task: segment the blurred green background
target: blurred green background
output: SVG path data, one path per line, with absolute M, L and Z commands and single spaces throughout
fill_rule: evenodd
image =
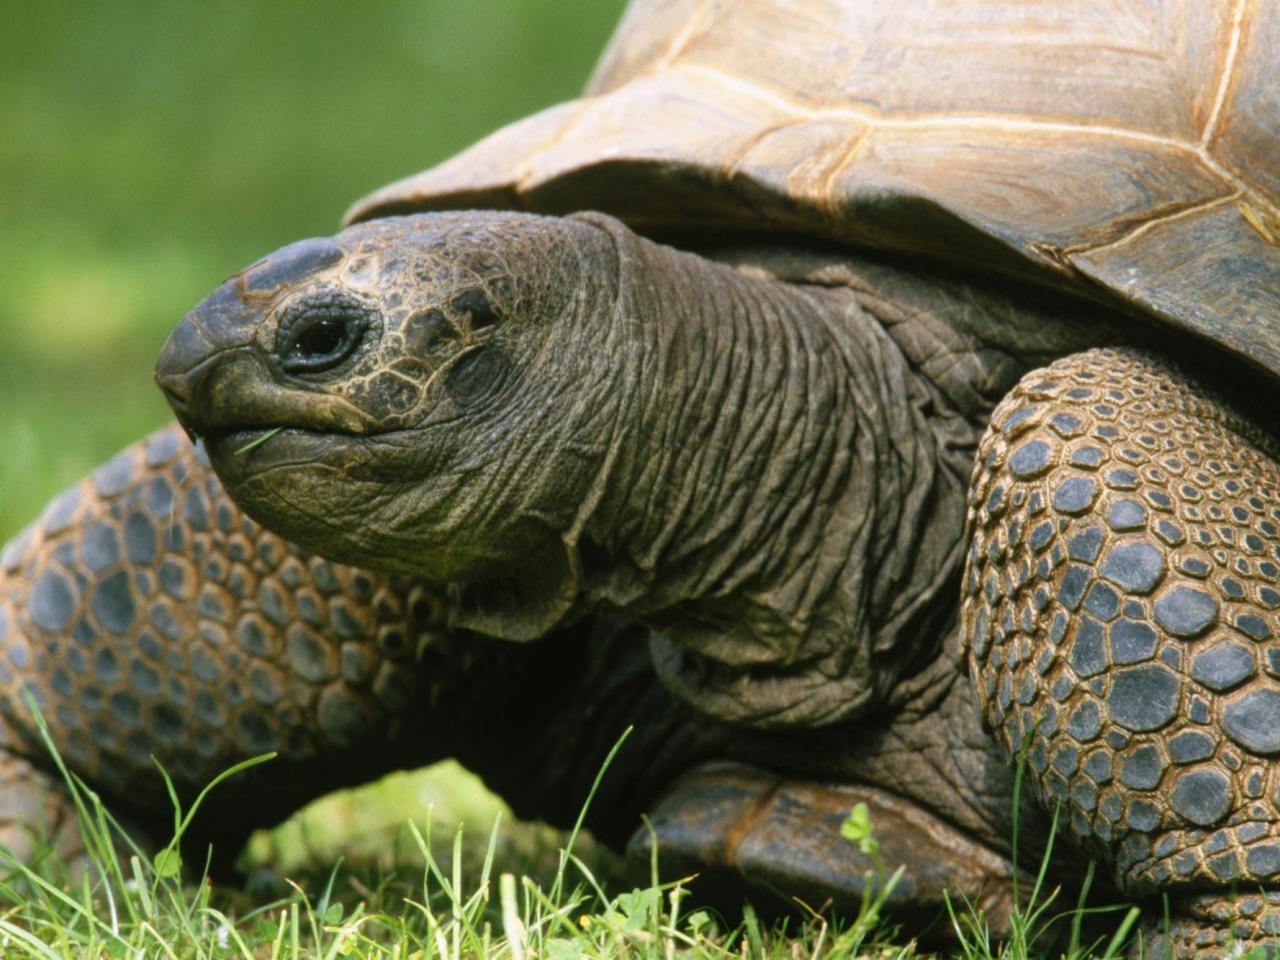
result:
M 48 499 L 126 444 L 170 419 L 151 381 L 152 363 L 171 326 L 225 276 L 280 245 L 305 236 L 332 233 L 349 203 L 383 183 L 434 164 L 512 120 L 577 95 L 620 13 L 624 0 L 155 0 L 7 3 L 0 35 L 0 544 L 33 518 Z M 437 824 L 465 821 L 484 835 L 499 804 L 454 766 L 424 776 L 389 778 L 373 793 L 344 793 L 253 846 L 261 859 L 289 868 L 362 846 L 378 862 L 404 845 L 387 834 L 434 803 Z M 527 830 L 510 841 L 519 848 L 538 832 Z
M 434 164 L 508 122 L 578 94 L 621 11 L 623 0 L 207 0 L 122 0 L 116 3 L 48 1 L 5 4 L 0 39 L 0 544 L 33 517 L 47 499 L 124 445 L 169 418 L 149 372 L 170 326 L 225 276 L 280 245 L 305 236 L 332 233 L 349 203 L 378 185 Z

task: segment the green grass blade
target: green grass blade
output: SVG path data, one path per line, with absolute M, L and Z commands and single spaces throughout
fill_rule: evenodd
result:
M 549 896 L 554 902 L 561 893 L 564 872 L 571 852 L 585 821 L 586 816 L 604 776 L 622 745 L 634 730 L 634 726 L 628 726 L 619 737 L 610 750 L 596 775 L 560 856 L 560 864 Z
M 1073 958 L 1079 955 L 1081 947 L 1081 927 L 1086 910 L 1085 906 L 1087 897 L 1093 881 L 1096 865 L 1094 861 L 1090 860 L 1087 867 L 1086 875 L 1079 894 L 1076 907 L 1071 922 L 1069 946 L 1067 956 Z
M 33 955 L 48 958 L 52 960 L 63 960 L 52 949 L 28 931 L 11 923 L 5 919 L 0 919 L 0 932 L 6 936 L 22 943 L 32 950 Z
M 257 438 L 234 451 L 235 455 L 243 455 L 266 442 L 273 437 L 283 431 L 284 427 L 275 427 Z
M 1100 960 L 1111 960 L 1118 955 L 1120 949 L 1133 926 L 1141 916 L 1141 909 L 1135 906 L 1130 909 L 1113 936 Z

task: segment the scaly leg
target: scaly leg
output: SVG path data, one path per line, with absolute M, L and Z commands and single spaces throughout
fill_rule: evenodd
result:
M 970 498 L 971 541 L 962 606 L 971 670 L 986 722 L 1012 754 L 1028 741 L 1029 784 L 1047 809 L 1058 805 L 1078 842 L 1113 869 L 1122 890 L 1154 903 L 1145 938 L 1147 956 L 1220 957 L 1230 946 L 1272 944 L 1280 930 L 1280 594 L 1280 449 L 1274 439 L 1188 373 L 1148 353 L 1109 348 L 1075 355 L 1028 375 L 998 407 L 980 447 Z M 1172 913 L 1170 938 L 1164 938 L 1159 895 L 1168 894 Z
M 25 699 L 35 699 L 68 766 L 127 809 L 149 814 L 142 819 L 164 824 L 167 803 L 153 754 L 188 798 L 219 772 L 245 757 L 277 750 L 281 758 L 264 772 L 238 778 L 206 821 L 238 830 L 278 818 L 325 786 L 348 783 L 420 758 L 402 728 L 433 690 L 420 682 L 419 661 L 446 641 L 440 628 L 441 597 L 420 585 L 391 581 L 306 556 L 241 515 L 180 432 L 172 427 L 125 451 L 49 505 L 42 517 L 5 548 L 0 563 L 0 738 L 11 766 L 24 759 L 50 769 Z M 24 809 L 17 783 L 35 784 L 35 770 L 5 789 L 4 803 Z M 23 850 L 17 812 L 0 836 Z M 66 824 L 65 809 L 45 826 Z

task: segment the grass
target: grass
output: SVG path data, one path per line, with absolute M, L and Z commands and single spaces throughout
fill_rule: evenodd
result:
M 0 956 L 43 958 L 242 957 L 248 960 L 312 958 L 510 958 L 649 957 L 745 958 L 858 957 L 905 960 L 918 956 L 913 946 L 890 945 L 880 910 L 897 877 L 885 878 L 848 923 L 835 925 L 819 915 L 794 930 L 764 928 L 748 907 L 741 921 L 731 926 L 707 911 L 685 908 L 685 882 L 658 883 L 656 855 L 648 885 L 613 893 L 601 876 L 599 857 L 580 855 L 581 824 L 609 761 L 598 774 L 575 828 L 562 836 L 553 869 L 543 875 L 506 871 L 498 858 L 501 816 L 495 817 L 476 866 L 466 870 L 468 851 L 462 827 L 450 831 L 442 856 L 430 813 L 424 823 L 406 825 L 421 863 L 412 880 L 387 873 L 372 881 L 337 865 L 312 886 L 289 880 L 289 893 L 260 904 L 184 873 L 177 853 L 178 841 L 204 803 L 213 802 L 219 782 L 271 757 L 252 758 L 216 778 L 186 811 L 172 791 L 173 839 L 151 857 L 123 830 L 95 793 L 65 769 L 38 715 L 37 722 L 75 803 L 90 864 L 79 874 L 47 855 L 30 867 L 0 850 Z M 859 834 L 864 842 L 874 842 L 865 821 Z
M 77 811 L 88 862 L 76 869 L 49 853 L 51 843 L 28 865 L 0 850 L 0 956 L 7 958 L 243 958 L 247 960 L 384 960 L 497 960 L 575 960 L 588 957 L 687 958 L 691 960 L 913 960 L 930 958 L 885 919 L 884 907 L 903 870 L 888 874 L 879 856 L 874 825 L 864 805 L 852 809 L 841 833 L 871 857 L 875 874 L 854 916 L 834 917 L 811 911 L 806 922 L 763 925 L 748 905 L 733 923 L 688 901 L 687 879 L 661 884 L 655 850 L 647 885 L 626 886 L 616 861 L 582 835 L 581 825 L 620 740 L 598 774 L 573 829 L 564 834 L 543 829 L 541 847 L 519 856 L 503 846 L 502 809 L 470 807 L 470 818 L 492 814 L 492 822 L 480 834 L 427 806 L 424 816 L 405 822 L 411 857 L 352 868 L 339 860 L 318 872 L 308 860 L 294 878 L 278 879 L 279 895 L 253 894 L 212 885 L 196 866 L 179 859 L 178 842 L 204 804 L 217 803 L 218 784 L 272 756 L 249 759 L 214 779 L 186 810 L 170 787 L 173 829 L 169 841 L 150 856 L 121 826 L 97 794 L 65 768 L 38 712 L 35 719 Z M 1026 960 L 1054 955 L 1069 960 L 1114 960 L 1122 954 L 1139 911 L 1130 907 L 1112 937 L 1083 944 L 1084 892 L 1074 908 L 1058 910 L 1058 893 L 1043 886 L 1052 851 L 1052 837 L 1030 895 L 1012 920 L 1013 936 L 997 944 L 982 916 L 966 904 L 950 904 L 957 956 L 969 960 Z M 276 844 L 288 845 L 287 832 L 282 837 L 260 836 L 258 852 L 250 845 L 249 866 L 288 872 Z M 1049 935 L 1068 924 L 1071 939 L 1064 952 L 1048 954 Z

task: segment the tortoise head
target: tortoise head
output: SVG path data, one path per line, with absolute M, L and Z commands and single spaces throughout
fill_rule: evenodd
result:
M 618 257 L 610 229 L 597 222 L 484 212 L 399 217 L 353 226 L 332 238 L 305 240 L 283 248 L 228 279 L 181 321 L 158 358 L 156 378 L 183 426 L 201 441 L 231 496 L 268 527 L 321 554 L 374 568 L 403 570 L 439 580 L 473 579 L 545 550 L 551 530 L 572 524 L 570 513 L 590 483 L 593 468 L 569 426 L 600 405 L 610 390 L 599 357 L 622 324 L 607 322 L 616 313 Z

